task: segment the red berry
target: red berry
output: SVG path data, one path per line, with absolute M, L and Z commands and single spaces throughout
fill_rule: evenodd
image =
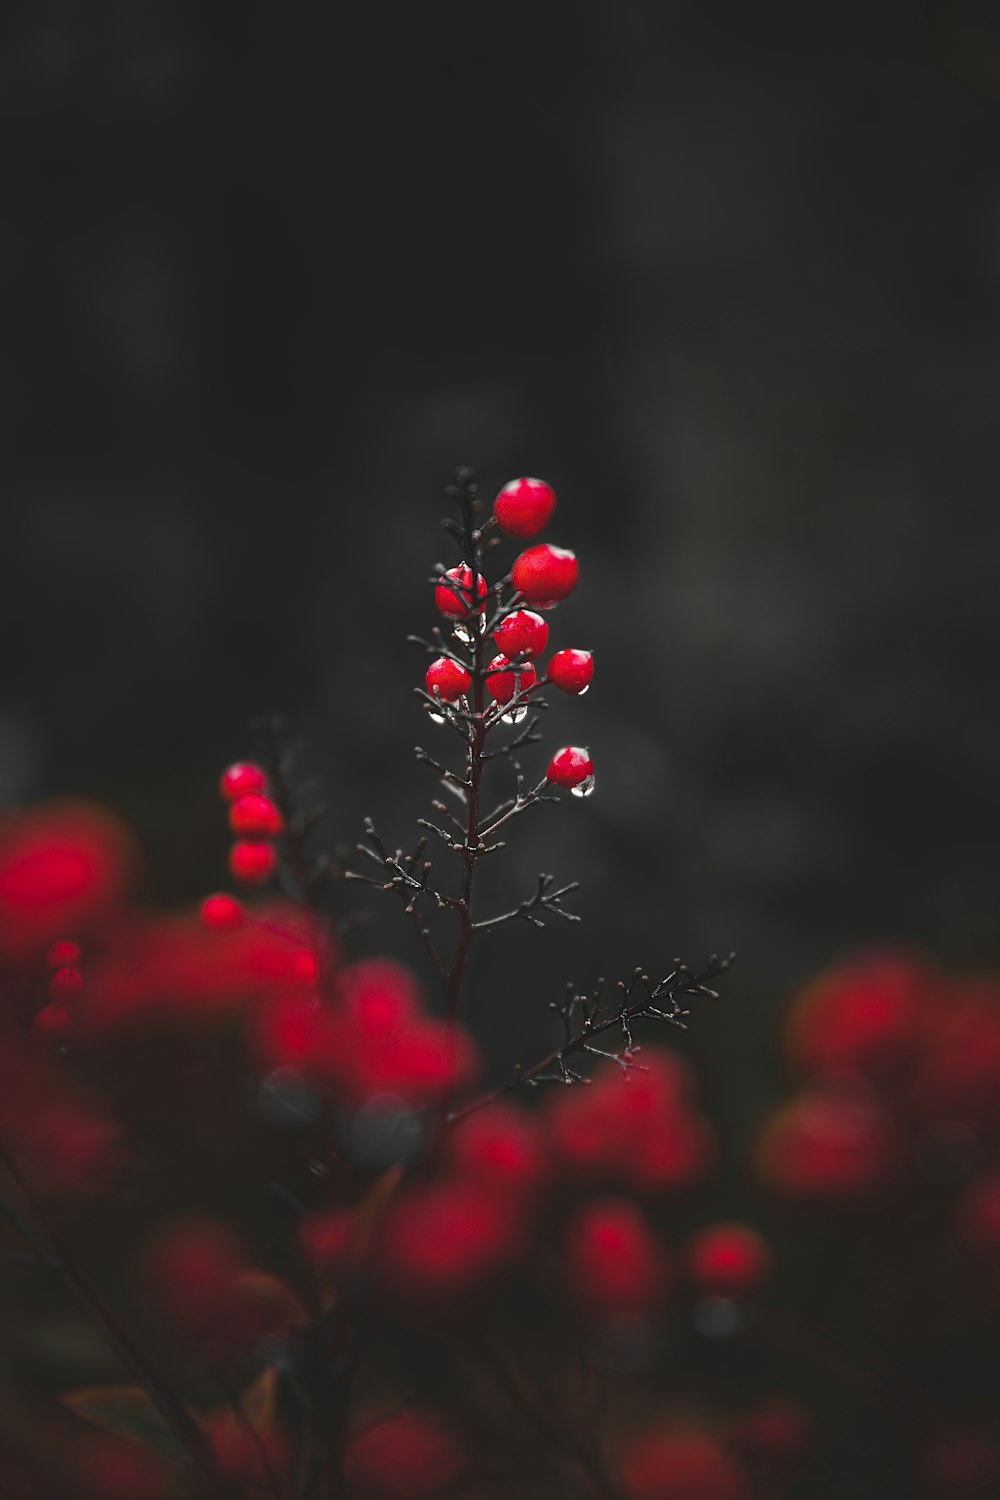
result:
M 664 1431 L 657 1427 L 632 1434 L 623 1445 L 620 1464 L 624 1495 L 630 1500 L 747 1500 L 750 1492 L 741 1470 L 720 1444 L 698 1431 Z
M 545 647 L 550 629 L 542 616 L 530 610 L 517 610 L 505 618 L 494 634 L 494 639 L 501 652 L 509 659 L 538 656 Z
M 514 562 L 511 575 L 512 585 L 527 601 L 541 608 L 549 608 L 568 596 L 576 586 L 579 574 L 577 559 L 571 551 L 548 544 L 541 544 L 522 552 Z
M 472 612 L 473 598 L 473 572 L 467 564 L 463 563 L 443 574 L 445 579 L 451 579 L 458 588 L 454 588 L 443 581 L 437 584 L 435 591 L 435 603 L 441 613 L 450 617 L 461 618 Z M 481 601 L 485 599 L 488 591 L 487 581 L 480 572 L 476 579 L 476 598 Z M 475 612 L 480 613 L 483 607 L 481 602 Z
M 661 1247 L 641 1209 L 627 1199 L 611 1197 L 590 1202 L 579 1210 L 568 1227 L 566 1243 L 566 1266 L 569 1283 L 576 1297 L 588 1312 L 603 1318 L 628 1313 L 646 1317 L 654 1311 L 664 1295 L 666 1283 L 666 1261 Z
M 772 1258 L 767 1244 L 754 1229 L 739 1223 L 721 1223 L 704 1228 L 691 1239 L 687 1251 L 687 1263 L 690 1276 L 699 1291 L 705 1294 L 736 1299 L 750 1295 L 758 1289 L 769 1273 Z
M 536 535 L 547 525 L 556 506 L 556 495 L 550 486 L 543 481 L 533 478 L 524 477 L 510 481 L 500 490 L 494 502 L 494 513 L 503 530 L 513 537 L 526 538 Z
M 488 669 L 487 684 L 490 693 L 499 704 L 506 704 L 519 692 L 523 692 L 535 682 L 537 674 L 531 663 L 525 663 L 513 669 L 505 656 L 499 655 L 492 660 Z
M 222 774 L 220 781 L 220 791 L 225 800 L 232 801 L 248 793 L 263 792 L 267 790 L 268 783 L 266 775 L 262 768 L 255 763 L 245 762 L 236 762 L 228 767 Z
M 58 1002 L 68 1002 L 79 994 L 83 986 L 83 979 L 79 970 L 71 967 L 63 967 L 51 975 L 49 982 L 49 993 L 52 1000 Z
M 267 838 L 275 836 L 282 831 L 284 823 L 280 810 L 270 798 L 259 793 L 250 793 L 239 797 L 231 806 L 229 817 L 230 826 L 234 834 L 247 838 Z
M 298 1237 L 300 1249 L 314 1270 L 320 1274 L 343 1275 L 351 1271 L 356 1257 L 358 1228 L 353 1211 L 343 1208 L 334 1208 L 305 1215 L 299 1222 Z
M 240 840 L 233 845 L 229 857 L 229 869 L 235 879 L 245 884 L 254 885 L 263 884 L 271 878 L 277 867 L 277 857 L 273 846 L 269 843 Z
M 349 1491 L 354 1500 L 399 1500 L 403 1495 L 409 1500 L 438 1500 L 441 1496 L 458 1494 L 458 1482 L 467 1466 L 466 1454 L 459 1440 L 439 1414 L 428 1409 L 411 1407 L 369 1423 L 349 1438 L 346 1445 L 344 1465 Z
M 468 691 L 471 684 L 471 675 L 461 664 L 447 657 L 442 657 L 435 660 L 427 670 L 425 680 L 428 693 L 433 696 L 437 693 L 443 703 L 452 703 Z
M 587 795 L 593 788 L 595 775 L 593 762 L 588 752 L 580 747 L 567 746 L 556 752 L 550 762 L 546 775 L 547 780 L 557 785 L 569 788 L 580 795 Z
M 819 1202 L 863 1199 L 884 1190 L 896 1177 L 902 1161 L 901 1142 L 897 1125 L 878 1097 L 855 1075 L 836 1075 L 793 1097 L 766 1122 L 755 1147 L 757 1171 L 767 1186 L 788 1197 Z
M 548 669 L 548 680 L 565 692 L 579 696 L 587 691 L 591 683 L 593 675 L 593 657 L 590 651 L 576 649 L 562 649 L 551 658 Z
M 755 1465 L 780 1474 L 788 1470 L 808 1449 L 811 1437 L 811 1425 L 807 1408 L 792 1398 L 777 1396 L 758 1398 L 734 1420 L 729 1432 L 730 1441 L 744 1459 Z
M 1000 1258 L 1000 1175 L 994 1172 L 981 1174 L 968 1185 L 959 1200 L 956 1227 L 956 1238 L 963 1248 L 996 1261 Z
M 523 1227 L 509 1200 L 489 1184 L 462 1178 L 423 1186 L 397 1202 L 381 1226 L 376 1260 L 380 1289 L 391 1301 L 418 1313 L 453 1315 L 470 1303 L 515 1262 L 523 1248 Z
M 79 944 L 70 940 L 60 940 L 52 944 L 47 951 L 45 957 L 46 966 L 52 971 L 66 966 L 75 966 L 79 963 L 81 956 L 81 949 Z
M 244 920 L 244 911 L 240 902 L 232 895 L 225 893 L 209 895 L 201 904 L 200 915 L 203 925 L 214 930 L 233 930 L 239 928 Z

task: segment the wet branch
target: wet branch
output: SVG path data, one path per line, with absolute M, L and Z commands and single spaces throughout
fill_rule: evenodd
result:
M 564 1035 L 563 1042 L 529 1068 L 517 1068 L 511 1080 L 447 1116 L 447 1123 L 454 1125 L 497 1100 L 520 1089 L 548 1083 L 571 1084 L 589 1081 L 586 1075 L 570 1064 L 570 1060 L 590 1055 L 612 1060 L 624 1073 L 643 1067 L 635 1059 L 631 1025 L 637 1020 L 647 1019 L 682 1027 L 690 1011 L 681 1004 L 682 998 L 719 998 L 710 982 L 726 972 L 735 960 L 735 953 L 722 958 L 714 954 L 700 973 L 695 973 L 677 959 L 669 974 L 655 983 L 640 967 L 615 986 L 613 1004 L 604 997 L 604 980 L 599 980 L 593 996 L 574 994 L 571 987 L 564 1002 L 552 1002 L 550 1007 L 561 1017 Z M 595 1046 L 595 1039 L 617 1031 L 623 1044 L 617 1051 Z M 573 1025 L 580 1016 L 583 1024 Z

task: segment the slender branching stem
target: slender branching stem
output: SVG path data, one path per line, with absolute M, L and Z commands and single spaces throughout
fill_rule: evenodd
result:
M 678 960 L 665 978 L 654 984 L 640 968 L 626 981 L 618 982 L 616 1004 L 604 1010 L 600 997 L 604 981 L 599 981 L 596 997 L 570 995 L 565 1003 L 551 1006 L 560 1014 L 564 1029 L 564 1041 L 528 1068 L 518 1067 L 511 1079 L 446 1117 L 448 1125 L 455 1125 L 501 1098 L 520 1089 L 546 1082 L 570 1084 L 587 1080 L 570 1066 L 568 1061 L 587 1054 L 613 1060 L 623 1071 L 642 1070 L 632 1053 L 631 1025 L 637 1019 L 649 1019 L 682 1026 L 688 1013 L 679 1003 L 681 996 L 718 997 L 708 982 L 726 971 L 736 959 L 733 953 L 723 958 L 713 955 L 703 971 L 696 975 Z M 623 1039 L 625 1052 L 605 1050 L 594 1045 L 596 1039 L 616 1030 Z M 571 1020 L 577 1011 L 582 1012 L 583 1024 L 574 1032 Z
M 108 1343 L 126 1370 L 146 1392 L 169 1429 L 200 1471 L 213 1495 L 231 1500 L 232 1490 L 218 1470 L 204 1435 L 191 1415 L 149 1359 L 137 1348 L 86 1278 L 73 1263 L 47 1219 L 38 1200 L 6 1147 L 0 1145 L 0 1162 L 29 1211 L 23 1214 L 6 1194 L 0 1194 L 0 1210 L 38 1257 L 38 1262 L 56 1275 L 102 1330 Z

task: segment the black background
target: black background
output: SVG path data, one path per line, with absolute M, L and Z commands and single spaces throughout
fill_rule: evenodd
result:
M 0 458 L 2 469 L 0 800 L 12 805 L 72 792 L 101 797 L 132 820 L 145 849 L 149 899 L 186 903 L 225 881 L 226 829 L 214 785 L 222 764 L 253 749 L 247 724 L 259 710 L 283 710 L 328 784 L 331 837 L 352 838 L 369 810 L 392 843 L 408 841 L 432 788 L 408 747 L 431 736 L 412 692 L 424 665 L 405 635 L 435 623 L 427 576 L 448 545 L 437 524 L 453 465 L 475 463 L 488 495 L 516 473 L 547 477 L 561 496 L 551 539 L 578 550 L 583 581 L 553 619 L 555 643 L 594 647 L 597 679 L 587 700 L 554 706 L 537 762 L 565 741 L 589 744 L 599 769 L 594 799 L 525 817 L 486 902 L 521 895 L 541 868 L 582 882 L 583 928 L 519 932 L 479 960 L 468 1013 L 500 1074 L 543 1048 L 560 986 L 733 946 L 741 955 L 721 1002 L 678 1043 L 698 1060 L 702 1094 L 724 1140 L 723 1212 L 752 1208 L 742 1168 L 752 1127 L 782 1085 L 774 1021 L 795 985 L 857 943 L 907 939 L 963 967 L 998 960 L 997 476 L 1000 471 L 1000 23 L 992 6 L 658 4 L 644 0 L 402 6 L 184 4 L 177 0 L 7 0 L 1 13 Z M 421 960 L 389 905 L 362 932 L 361 945 Z M 845 1475 L 865 1433 L 842 1411 Z

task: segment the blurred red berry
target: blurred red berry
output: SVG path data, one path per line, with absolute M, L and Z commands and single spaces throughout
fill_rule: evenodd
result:
M 233 896 L 227 893 L 216 893 L 205 898 L 200 907 L 200 918 L 203 925 L 211 930 L 226 931 L 235 930 L 243 925 L 245 914 L 242 904 Z
M 521 1219 L 511 1211 L 511 1201 L 465 1178 L 416 1188 L 392 1206 L 381 1227 L 376 1262 L 379 1286 L 401 1310 L 445 1316 L 458 1313 L 518 1257 L 523 1248 Z
M 119 906 L 131 882 L 135 861 L 131 836 L 115 818 L 99 808 L 80 803 L 66 803 L 0 820 L 0 957 L 20 961 L 33 955 L 40 957 L 53 941 L 68 930 L 81 934 L 109 920 Z
M 994 1171 L 978 1176 L 968 1185 L 958 1203 L 956 1219 L 956 1238 L 964 1248 L 992 1262 L 1000 1271 L 1000 1173 Z
M 15 1140 L 21 1166 L 34 1185 L 50 1197 L 77 1200 L 108 1191 L 123 1165 L 122 1136 L 118 1126 L 94 1100 L 60 1095 L 33 1100 L 29 1108 L 20 1110 L 21 1119 L 16 1126 L 6 1126 L 6 1140 Z M 20 1142 L 15 1139 L 18 1130 L 25 1132 Z
M 839 966 L 809 983 L 792 1005 L 786 1023 L 789 1049 L 796 1064 L 808 1074 L 859 1071 L 882 1079 L 909 1063 L 923 1041 L 925 1023 L 936 1002 L 933 978 L 924 963 L 908 955 L 875 954 Z
M 461 618 L 471 613 L 481 613 L 484 606 L 481 602 L 473 611 L 473 571 L 466 563 L 445 571 L 444 578 L 452 580 L 454 587 L 442 581 L 435 586 L 435 605 L 443 615 L 454 618 Z M 486 600 L 488 585 L 483 573 L 476 575 L 475 595 L 478 601 Z
M 742 1223 L 729 1222 L 707 1226 L 692 1237 L 687 1247 L 686 1264 L 691 1281 L 701 1293 L 738 1300 L 757 1291 L 769 1274 L 772 1262 L 771 1252 L 761 1235 Z
M 51 971 L 67 966 L 73 967 L 79 964 L 81 957 L 81 949 L 79 944 L 70 940 L 58 940 L 50 946 L 45 955 L 45 964 Z
M 905 1077 L 907 1102 L 924 1118 L 966 1120 L 992 1135 L 1000 1123 L 1000 985 L 993 975 L 974 975 L 940 985 L 920 1052 Z
M 599 1073 L 589 1087 L 557 1091 L 550 1096 L 545 1115 L 552 1150 L 565 1171 L 577 1180 L 629 1189 L 641 1193 L 662 1193 L 685 1188 L 703 1176 L 712 1156 L 712 1139 L 705 1121 L 690 1108 L 688 1072 L 680 1060 L 667 1051 L 644 1047 L 642 1054 L 645 1071 L 623 1074 L 618 1068 Z
M 347 1442 L 344 1463 L 348 1492 L 353 1500 L 434 1500 L 454 1493 L 468 1461 L 464 1446 L 442 1416 L 426 1409 L 411 1408 L 372 1423 L 351 1435 Z
M 927 1445 L 923 1453 L 922 1476 L 931 1495 L 937 1500 L 994 1500 L 1000 1488 L 1000 1449 L 993 1435 L 970 1428 L 954 1428 L 937 1434 Z
M 277 870 L 277 855 L 271 843 L 241 840 L 232 845 L 229 857 L 229 869 L 234 878 L 241 883 L 249 885 L 258 885 L 267 882 Z
M 664 1432 L 655 1430 L 635 1435 L 626 1441 L 621 1455 L 620 1469 L 627 1500 L 748 1500 L 749 1490 L 745 1477 L 736 1463 L 715 1440 L 698 1432 Z
M 230 807 L 229 820 L 232 832 L 240 837 L 258 839 L 275 837 L 283 830 L 284 822 L 280 810 L 272 799 L 260 793 L 247 793 L 236 799 Z
M 579 696 L 585 693 L 590 686 L 593 676 L 593 655 L 590 651 L 574 649 L 562 649 L 551 658 L 547 671 L 548 680 L 555 686 L 568 693 Z
M 505 618 L 494 633 L 494 639 L 502 654 L 509 659 L 515 659 L 520 656 L 531 658 L 537 657 L 545 647 L 549 633 L 548 625 L 541 615 L 529 610 L 516 610 Z
M 656 1311 L 667 1289 L 667 1267 L 665 1253 L 641 1209 L 628 1199 L 610 1197 L 585 1204 L 572 1219 L 566 1232 L 565 1249 L 566 1276 L 573 1295 L 589 1315 L 603 1319 L 626 1313 L 648 1317 Z
M 218 1468 L 227 1480 L 240 1487 L 237 1491 L 242 1500 L 263 1496 L 276 1496 L 275 1481 L 279 1487 L 278 1496 L 287 1495 L 292 1465 L 291 1449 L 286 1434 L 272 1424 L 264 1430 L 251 1429 L 232 1412 L 227 1411 L 213 1421 L 209 1430 L 209 1440 Z
M 58 1048 L 67 1044 L 71 1037 L 73 1026 L 71 1014 L 65 1000 L 52 1000 L 35 1014 L 32 1023 L 32 1036 L 47 1045 Z
M 494 513 L 500 525 L 507 534 L 520 539 L 534 536 L 548 524 L 556 506 L 556 495 L 550 486 L 540 479 L 524 477 L 509 481 L 498 493 L 494 502 Z
M 83 989 L 83 977 L 78 969 L 70 967 L 64 967 L 55 971 L 50 977 L 48 987 L 50 997 L 53 1001 L 65 1003 L 75 999 Z
M 357 1240 L 354 1217 L 350 1209 L 334 1208 L 325 1211 L 304 1215 L 299 1224 L 299 1244 L 305 1257 L 317 1274 L 339 1276 L 351 1271 L 355 1260 Z
M 233 801 L 246 794 L 267 792 L 268 780 L 265 772 L 259 765 L 249 762 L 238 762 L 229 766 L 221 775 L 219 786 L 223 798 L 228 801 Z
M 791 1468 L 807 1450 L 812 1436 L 812 1425 L 808 1412 L 802 1403 L 789 1397 L 769 1396 L 755 1401 L 737 1416 L 729 1428 L 729 1440 L 751 1464 L 782 1474 Z
M 506 704 L 517 694 L 526 690 L 535 683 L 537 675 L 535 668 L 529 661 L 516 668 L 511 668 L 508 659 L 502 655 L 498 655 L 489 664 L 487 680 L 487 687 L 494 699 L 501 704 Z
M 567 746 L 556 752 L 551 759 L 546 775 L 547 780 L 554 784 L 574 790 L 582 788 L 592 788 L 594 779 L 594 767 L 592 759 L 587 750 L 580 747 Z
M 423 1106 L 443 1097 L 473 1076 L 477 1058 L 472 1042 L 464 1031 L 423 1013 L 418 986 L 409 971 L 391 962 L 371 960 L 350 964 L 341 971 L 329 1013 L 322 1065 L 325 1078 L 342 1092 L 349 1102 L 360 1103 L 380 1093 L 395 1093 L 412 1106 Z
M 168 1466 L 159 1455 L 130 1441 L 106 1435 L 89 1435 L 73 1447 L 71 1458 L 87 1500 L 167 1500 L 172 1493 L 171 1476 Z M 81 1493 L 74 1486 L 73 1494 Z
M 219 1220 L 177 1221 L 166 1228 L 154 1243 L 148 1261 L 149 1291 L 165 1323 L 179 1341 L 204 1354 L 249 1351 L 266 1340 L 307 1324 L 308 1317 L 292 1291 L 278 1279 L 253 1268 L 241 1237 Z
M 428 693 L 433 697 L 436 693 L 444 703 L 452 703 L 467 692 L 472 682 L 470 673 L 459 663 L 447 657 L 441 657 L 434 661 L 427 670 L 425 680 Z
M 865 1199 L 895 1181 L 900 1161 L 899 1139 L 894 1124 L 874 1094 L 858 1079 L 842 1077 L 828 1080 L 793 1098 L 766 1123 L 756 1145 L 756 1165 L 763 1183 L 783 1195 L 809 1201 Z
M 567 597 L 575 589 L 579 575 L 578 561 L 572 551 L 547 544 L 540 544 L 521 553 L 513 564 L 511 575 L 512 586 L 530 603 L 542 608 L 549 608 Z
M 485 1186 L 492 1192 L 517 1199 L 533 1199 L 551 1175 L 551 1165 L 538 1118 L 510 1103 L 498 1102 L 474 1114 L 450 1130 L 446 1138 L 445 1160 L 451 1170 Z
M 247 1019 L 250 1044 L 253 1051 L 267 1068 L 302 1065 L 305 1071 L 311 1071 L 310 1066 L 324 1056 L 330 1044 L 330 1016 L 316 996 L 305 994 L 282 994 L 266 998 L 262 1004 L 251 1011 Z

